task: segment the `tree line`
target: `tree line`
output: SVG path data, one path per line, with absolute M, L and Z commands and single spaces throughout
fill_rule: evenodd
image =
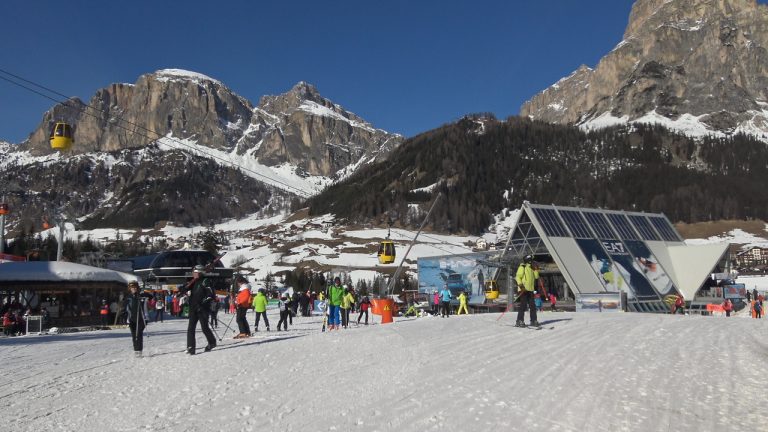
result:
M 536 203 L 665 213 L 673 222 L 695 222 L 725 219 L 768 219 L 768 190 L 761 185 L 768 172 L 768 146 L 749 136 L 691 138 L 654 125 L 621 126 L 588 132 L 569 126 L 551 124 L 515 117 L 500 121 L 483 116 L 469 116 L 459 121 L 411 138 L 394 151 L 386 161 L 366 166 L 346 180 L 333 185 L 317 196 L 308 200 L 311 215 L 333 213 L 351 222 L 383 225 L 392 214 L 397 215 L 395 225 L 414 228 L 419 225 L 425 209 L 439 191 L 447 198 L 438 203 L 429 223 L 432 229 L 443 232 L 480 234 L 493 222 L 493 216 L 506 208 L 517 208 L 526 200 Z M 429 192 L 416 190 L 434 184 Z M 414 204 L 420 204 L 420 211 L 414 211 Z

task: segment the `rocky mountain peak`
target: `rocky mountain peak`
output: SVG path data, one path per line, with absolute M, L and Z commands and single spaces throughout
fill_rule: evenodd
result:
M 624 39 L 591 70 L 581 66 L 577 71 L 526 102 L 521 109 L 521 115 L 548 122 L 603 126 L 617 123 L 639 121 L 661 123 L 674 129 L 689 130 L 696 129 L 700 134 L 745 132 L 760 136 L 768 133 L 768 7 L 753 0 L 638 0 L 633 6 Z
M 689 0 L 685 1 L 669 0 L 639 0 L 634 3 L 629 19 L 629 23 L 624 35 L 625 39 L 638 35 L 641 30 L 653 25 L 661 25 L 671 22 L 676 22 L 680 23 L 689 22 L 693 23 L 726 15 L 730 16 L 744 14 L 751 14 L 759 11 L 761 7 L 755 0 Z
M 224 85 L 221 82 L 203 74 L 195 72 L 179 69 L 165 69 L 159 70 L 151 74 L 146 74 L 159 81 L 164 82 L 168 81 L 187 82 L 189 81 L 197 83 L 203 83 L 208 82 L 220 85 Z
M 259 103 L 259 108 L 272 114 L 279 115 L 289 115 L 295 111 L 307 105 L 307 102 L 311 102 L 320 106 L 325 107 L 337 113 L 341 114 L 345 117 L 354 116 L 322 96 L 314 85 L 301 81 L 295 85 L 287 92 L 279 95 L 263 96 Z

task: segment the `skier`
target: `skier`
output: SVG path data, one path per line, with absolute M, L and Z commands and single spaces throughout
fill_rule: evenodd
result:
M 457 316 L 461 314 L 463 309 L 464 313 L 464 314 L 468 314 L 467 305 L 467 298 L 466 293 L 462 291 L 459 296 L 458 298 L 459 302 L 459 307 L 456 314 Z
M 677 314 L 679 310 L 681 314 L 685 315 L 685 303 L 682 296 L 678 295 L 675 300 L 673 312 L 673 314 Z
M 757 319 L 761 319 L 762 315 L 762 303 L 760 300 L 756 300 L 754 303 L 755 318 Z
M 524 262 L 520 264 L 516 274 L 515 280 L 518 286 L 518 298 L 520 303 L 516 323 L 516 327 L 525 327 L 524 316 L 526 308 L 530 308 L 530 325 L 534 327 L 541 327 L 537 320 L 537 314 L 534 296 L 535 294 L 535 281 L 539 276 L 538 271 L 533 268 L 533 258 L 530 254 L 524 258 Z
M 301 311 L 302 316 L 306 317 L 310 316 L 309 307 L 310 302 L 310 298 L 309 291 L 306 291 L 299 296 L 299 303 Z
M 100 313 L 102 324 L 105 327 L 109 325 L 109 306 L 106 301 L 107 300 L 102 300 L 102 305 L 100 308 Z
M 249 326 L 246 319 L 246 314 L 251 305 L 251 299 L 250 286 L 244 278 L 238 279 L 239 291 L 236 300 L 232 303 L 237 305 L 236 316 L 236 320 L 238 325 L 239 333 L 235 338 L 240 338 L 249 337 L 251 334 Z
M 269 323 L 266 312 L 266 308 L 268 301 L 265 295 L 265 290 L 261 287 L 253 299 L 252 305 L 256 315 L 255 320 L 255 326 L 254 331 L 258 333 L 258 328 L 260 319 L 263 315 L 264 322 L 266 327 L 266 331 L 270 331 Z
M 364 324 L 368 326 L 368 310 L 370 306 L 371 302 L 367 296 L 364 296 L 361 301 L 360 304 L 360 310 L 359 315 L 357 319 L 357 323 L 359 324 L 364 313 L 365 317 L 365 321 Z
M 731 312 L 733 309 L 733 305 L 730 299 L 726 299 L 723 303 L 722 305 L 723 309 L 726 313 L 726 317 L 730 317 Z
M 163 320 L 163 316 L 165 309 L 165 304 L 163 299 L 162 294 L 161 295 L 155 304 L 155 315 L 154 322 L 157 322 L 158 318 L 162 324 Z
M 334 283 L 328 287 L 328 294 L 329 316 L 328 315 L 329 330 L 339 329 L 340 321 L 340 307 L 342 303 L 342 300 L 345 294 L 344 289 L 341 284 L 341 281 L 339 277 L 334 277 Z
M 345 293 L 342 299 L 341 307 L 342 321 L 342 325 L 344 329 L 348 328 L 349 322 L 350 313 L 355 301 L 354 296 L 351 291 L 352 290 L 351 286 L 345 289 Z
M 436 317 L 439 313 L 440 297 L 437 290 L 433 290 L 432 303 L 432 315 Z
M 214 295 L 209 305 L 210 305 L 209 315 L 210 319 L 210 326 L 213 328 L 218 328 L 218 320 L 217 316 L 219 307 L 218 297 Z
M 442 313 L 441 317 L 450 317 L 450 303 L 452 295 L 446 283 L 440 293 L 440 297 L 442 309 Z
M 281 331 L 281 325 L 283 325 L 286 332 L 288 329 L 288 318 L 291 313 L 290 304 L 285 293 L 282 294 L 278 303 L 278 306 L 280 318 L 277 325 L 277 331 Z
M 198 320 L 208 344 L 205 348 L 205 352 L 209 352 L 216 347 L 216 340 L 210 328 L 208 323 L 210 311 L 209 303 L 213 300 L 214 295 L 210 280 L 204 276 L 204 266 L 198 265 L 193 268 L 193 278 L 181 291 L 181 295 L 189 292 L 188 311 L 187 348 L 186 353 L 190 355 L 195 355 L 196 341 L 195 333 Z
M 143 332 L 146 325 L 143 304 L 144 299 L 151 298 L 151 294 L 145 292 L 139 293 L 139 284 L 135 281 L 128 282 L 128 293 L 123 301 L 125 310 L 127 314 L 127 323 L 131 333 L 134 351 L 136 357 L 141 357 L 143 349 Z

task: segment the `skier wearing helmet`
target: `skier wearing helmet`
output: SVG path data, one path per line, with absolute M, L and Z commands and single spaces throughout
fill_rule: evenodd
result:
M 535 282 L 539 275 L 539 271 L 533 267 L 533 257 L 528 254 L 518 268 L 515 279 L 517 286 L 518 299 L 520 303 L 515 327 L 525 327 L 524 316 L 526 308 L 530 309 L 530 326 L 537 327 L 541 327 L 537 320 L 537 315 L 535 301 Z
M 180 295 L 189 292 L 189 318 L 187 332 L 187 354 L 194 355 L 196 348 L 196 338 L 195 333 L 198 321 L 208 344 L 205 348 L 206 352 L 211 351 L 216 345 L 216 340 L 208 324 L 209 318 L 210 308 L 209 304 L 215 295 L 209 279 L 204 276 L 205 267 L 201 265 L 198 265 L 193 268 L 193 279 L 180 291 Z
M 123 300 L 124 304 L 124 309 L 127 314 L 127 321 L 132 337 L 134 352 L 137 357 L 141 357 L 143 349 L 143 332 L 146 325 L 146 320 L 144 314 L 143 301 L 152 297 L 149 293 L 139 292 L 139 285 L 137 281 L 132 281 L 128 283 L 128 293 Z

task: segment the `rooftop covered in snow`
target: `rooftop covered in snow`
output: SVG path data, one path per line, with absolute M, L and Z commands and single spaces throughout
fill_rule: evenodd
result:
M 102 283 L 109 282 L 121 284 L 126 284 L 131 281 L 137 281 L 136 277 L 130 274 L 75 263 L 51 261 L 39 261 L 37 262 L 12 262 L 0 264 L 0 286 L 10 286 L 22 284 L 57 283 Z

